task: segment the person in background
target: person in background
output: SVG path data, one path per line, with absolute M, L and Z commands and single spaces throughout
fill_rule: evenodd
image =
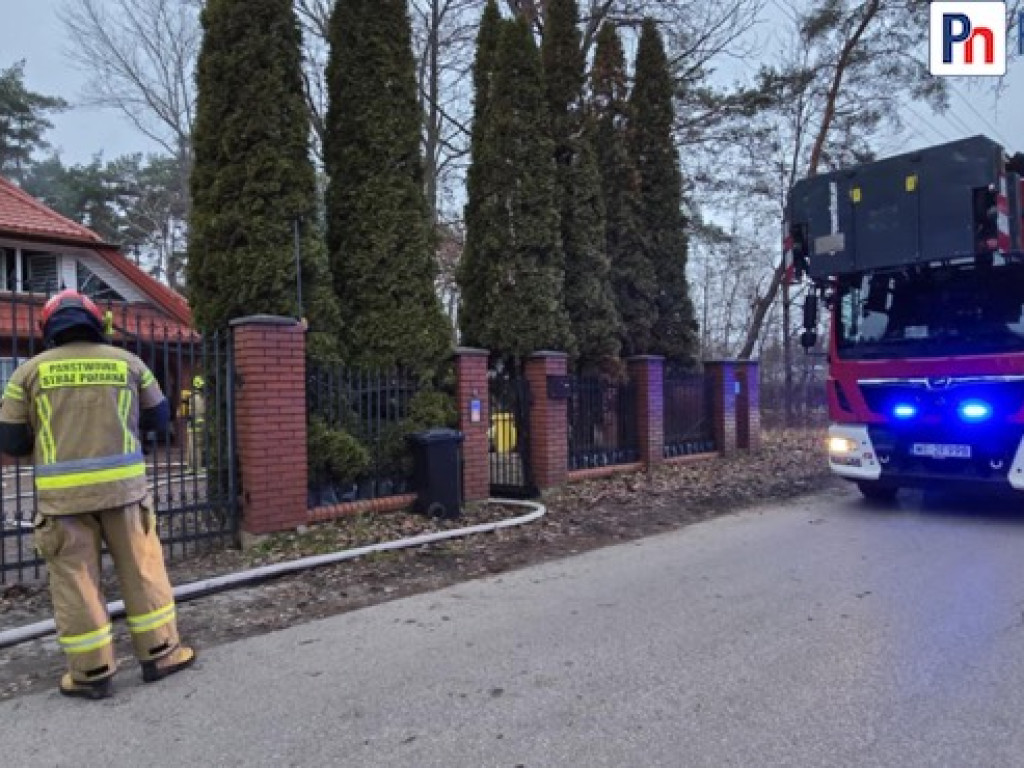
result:
M 181 407 L 179 412 L 186 420 L 186 467 L 194 473 L 205 466 L 204 436 L 205 422 L 205 400 L 203 392 L 205 385 L 205 379 L 200 375 L 193 376 L 192 389 L 182 391 Z
M 142 431 L 165 429 L 170 409 L 152 372 L 135 355 L 108 344 L 101 311 L 88 297 L 67 289 L 48 300 L 42 312 L 42 331 L 47 350 L 19 366 L 6 386 L 0 408 L 0 450 L 12 456 L 33 456 L 38 507 L 34 518 L 36 547 L 46 563 L 59 644 L 67 656 L 68 670 L 59 681 L 60 694 L 98 700 L 110 696 L 116 667 L 112 626 L 100 584 L 101 546 L 105 542 L 118 575 L 127 616 L 127 623 L 144 682 L 154 682 L 194 664 L 196 652 L 179 641 L 173 592 L 166 572 L 140 439 Z

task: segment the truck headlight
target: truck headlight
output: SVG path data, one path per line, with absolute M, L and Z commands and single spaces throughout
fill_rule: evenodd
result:
M 828 445 L 830 455 L 839 455 L 844 456 L 854 453 L 858 448 L 858 442 L 852 439 L 844 437 L 833 436 L 829 438 Z

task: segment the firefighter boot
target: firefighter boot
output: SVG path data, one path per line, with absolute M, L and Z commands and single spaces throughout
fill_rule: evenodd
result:
M 188 646 L 178 645 L 170 652 L 156 660 L 142 662 L 142 675 L 145 683 L 156 682 L 166 677 L 189 667 L 196 661 L 196 655 L 195 650 Z
M 112 677 L 110 676 L 98 680 L 86 682 L 75 680 L 70 673 L 65 673 L 62 677 L 59 684 L 59 692 L 64 696 L 97 700 L 108 698 L 113 694 Z

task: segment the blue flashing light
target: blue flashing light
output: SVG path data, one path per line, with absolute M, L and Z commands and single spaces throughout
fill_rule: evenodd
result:
M 963 401 L 959 406 L 958 410 L 961 417 L 964 421 L 973 422 L 980 422 L 989 419 L 992 415 L 993 410 L 990 404 L 981 400 L 972 399 Z
M 898 403 L 893 409 L 893 414 L 896 419 L 913 419 L 917 414 L 917 408 L 913 404 L 905 403 Z

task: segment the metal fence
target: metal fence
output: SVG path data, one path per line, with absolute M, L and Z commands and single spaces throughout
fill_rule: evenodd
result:
M 113 344 L 135 353 L 154 373 L 170 404 L 173 416 L 167 431 L 143 435 L 143 447 L 165 555 L 171 559 L 236 543 L 238 519 L 234 405 L 234 364 L 230 332 L 202 335 L 167 328 L 154 320 L 146 322 L 123 306 L 109 307 L 114 319 Z M 43 564 L 32 547 L 31 536 L 36 507 L 33 464 L 28 460 L 4 457 L 0 501 L 0 583 L 34 580 L 43 575 Z M 44 349 L 38 334 L 38 316 L 47 296 L 39 294 L 10 294 L 0 326 L 1 387 L 5 385 L 15 367 Z M 183 392 L 198 374 L 204 378 L 205 420 L 194 430 L 194 455 L 187 455 L 189 422 L 181 415 Z
M 572 378 L 568 407 L 568 466 L 570 470 L 594 468 L 631 463 L 639 460 L 635 384 L 630 381 L 613 382 L 598 376 L 576 376 Z
M 712 385 L 710 378 L 700 373 L 682 373 L 678 374 L 666 374 L 664 381 L 664 454 L 667 458 L 715 450 Z
M 405 436 L 414 429 L 409 422 L 410 403 L 420 388 L 413 379 L 397 371 L 361 370 L 334 363 L 309 361 L 307 368 L 307 399 L 310 422 L 310 480 L 309 507 L 397 495 L 409 492 L 412 471 L 411 454 Z
M 490 422 L 488 430 L 489 446 L 489 472 L 490 492 L 494 497 L 533 498 L 539 494 L 533 474 L 530 458 L 530 435 L 529 431 L 531 392 L 528 380 L 520 372 L 506 371 L 489 371 L 489 404 Z

